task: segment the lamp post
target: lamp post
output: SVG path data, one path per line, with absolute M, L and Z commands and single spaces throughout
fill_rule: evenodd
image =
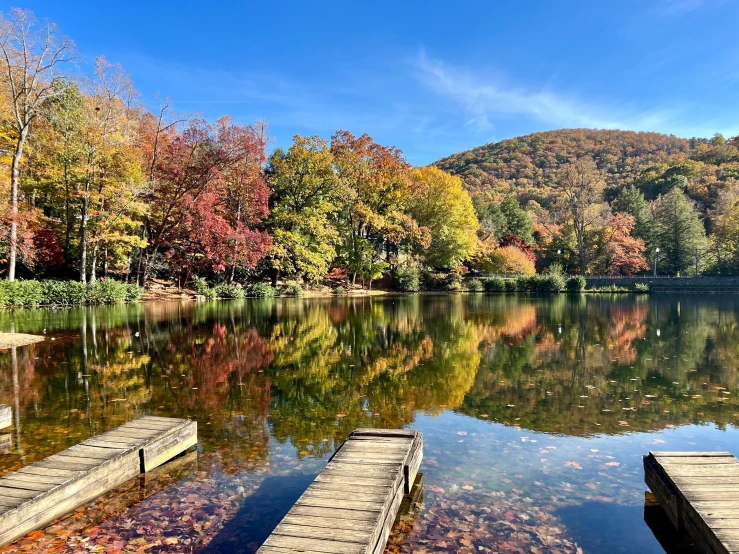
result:
M 654 276 L 656 279 L 657 275 L 657 267 L 659 251 L 660 251 L 659 247 L 658 246 L 655 250 L 654 265 Z

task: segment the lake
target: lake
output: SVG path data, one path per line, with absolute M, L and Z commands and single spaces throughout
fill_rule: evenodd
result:
M 417 517 L 397 525 L 388 548 L 389 552 L 617 552 L 660 553 L 663 548 L 646 522 L 642 456 L 650 450 L 728 450 L 739 455 L 739 296 L 608 295 L 552 296 L 460 294 L 393 297 L 252 300 L 198 303 L 160 303 L 62 309 L 0 311 L 0 330 L 46 334 L 46 342 L 0 353 L 0 402 L 15 407 L 16 425 L 0 434 L 0 474 L 5 474 L 139 416 L 149 414 L 196 419 L 200 443 L 194 453 L 133 481 L 1 551 L 147 551 L 254 552 L 354 427 L 410 427 L 424 434 L 424 499 Z M 689 552 L 687 546 L 656 519 L 654 523 L 670 551 Z

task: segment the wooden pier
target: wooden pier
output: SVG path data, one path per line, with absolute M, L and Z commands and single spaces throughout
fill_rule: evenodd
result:
M 0 429 L 3 429 L 12 426 L 12 408 L 9 406 L 0 404 Z
M 651 452 L 644 457 L 645 481 L 675 528 L 686 532 L 700 551 L 707 554 L 723 554 L 739 552 L 739 460 L 728 452 Z
M 422 435 L 416 431 L 405 430 L 359 429 L 354 431 L 328 462 L 327 467 L 321 472 L 275 529 L 259 550 L 258 554 L 324 553 L 329 554 L 382 554 L 404 495 L 409 493 L 416 479 L 422 457 Z
M 75 446 L 0 478 L 0 544 L 4 544 L 59 517 L 105 492 L 131 479 L 164 463 L 197 443 L 197 423 L 189 420 L 149 416 L 140 418 L 87 440 Z

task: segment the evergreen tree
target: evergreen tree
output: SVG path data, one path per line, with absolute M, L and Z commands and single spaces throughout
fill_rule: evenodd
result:
M 521 207 L 517 199 L 512 196 L 507 196 L 501 205 L 500 210 L 504 217 L 506 222 L 506 226 L 505 231 L 501 234 L 515 234 L 526 242 L 530 244 L 534 242 L 532 232 L 532 222 L 528 215 Z
M 681 190 L 676 188 L 661 198 L 658 205 L 655 216 L 654 237 L 654 246 L 660 248 L 659 266 L 666 272 L 675 274 L 693 267 L 695 260 L 701 256 L 706 244 L 706 233 L 698 213 L 691 202 Z

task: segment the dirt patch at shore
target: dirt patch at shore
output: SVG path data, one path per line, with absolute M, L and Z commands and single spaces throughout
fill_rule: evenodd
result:
M 43 341 L 46 339 L 43 336 L 19 333 L 0 333 L 0 349 L 7 349 L 13 347 L 23 346 Z

